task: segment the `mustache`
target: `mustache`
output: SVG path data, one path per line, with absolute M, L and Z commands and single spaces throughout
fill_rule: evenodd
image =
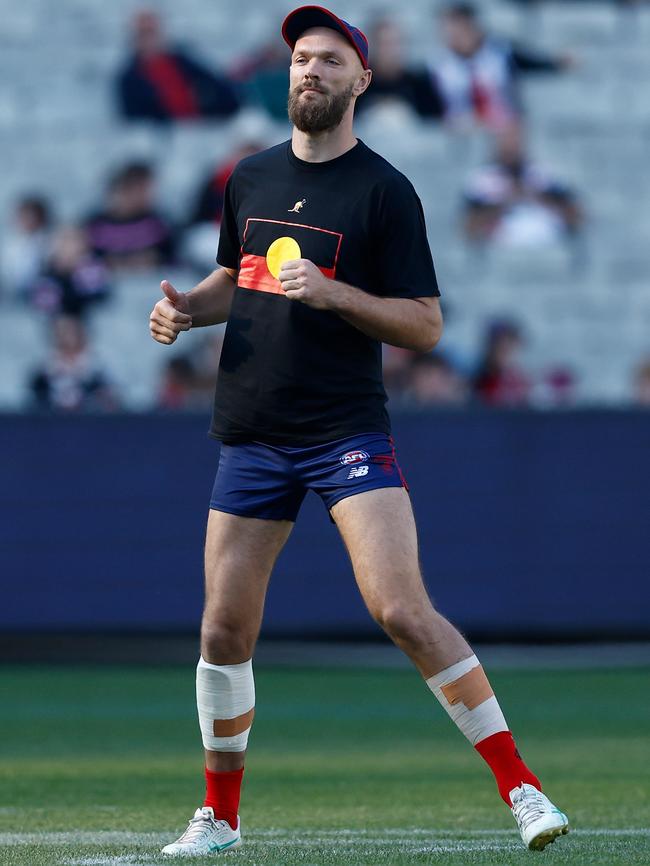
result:
M 319 85 L 315 83 L 305 83 L 300 85 L 295 88 L 295 93 L 299 94 L 308 90 L 315 90 L 318 92 L 324 93 L 328 92 Z

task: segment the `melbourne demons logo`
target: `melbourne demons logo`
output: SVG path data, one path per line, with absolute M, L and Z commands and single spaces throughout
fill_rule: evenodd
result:
M 347 465 L 359 463 L 369 460 L 369 454 L 362 450 L 348 451 L 340 457 L 340 461 L 343 465 Z

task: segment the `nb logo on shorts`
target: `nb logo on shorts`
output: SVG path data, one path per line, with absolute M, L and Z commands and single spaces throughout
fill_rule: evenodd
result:
M 349 479 L 363 477 L 367 475 L 369 470 L 368 465 L 364 465 L 360 466 L 356 466 L 350 469 L 350 471 L 347 477 Z

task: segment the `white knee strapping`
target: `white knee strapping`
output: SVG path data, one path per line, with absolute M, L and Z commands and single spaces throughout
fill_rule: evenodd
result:
M 197 705 L 203 744 L 206 749 L 214 751 L 238 752 L 246 749 L 254 713 L 255 695 L 252 660 L 232 665 L 214 665 L 207 662 L 201 657 L 197 665 L 196 680 Z
M 508 730 L 508 726 L 500 707 L 476 656 L 472 655 L 427 679 L 426 683 L 446 711 L 461 731 L 473 745 L 497 732 Z

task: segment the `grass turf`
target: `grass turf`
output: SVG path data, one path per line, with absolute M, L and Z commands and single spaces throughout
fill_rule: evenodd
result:
M 222 857 L 229 866 L 419 864 L 521 864 L 541 858 L 547 864 L 650 864 L 650 674 L 649 670 L 497 672 L 490 676 L 526 760 L 541 777 L 548 795 L 568 813 L 575 832 L 539 853 L 525 851 L 486 766 L 451 724 L 415 672 L 260 669 L 257 673 L 257 713 L 245 777 L 242 807 L 245 847 Z M 160 863 L 159 847 L 176 836 L 202 798 L 202 762 L 195 719 L 193 671 L 179 668 L 0 668 L 0 863 L 10 866 L 103 866 Z M 214 864 L 214 857 L 191 861 Z

